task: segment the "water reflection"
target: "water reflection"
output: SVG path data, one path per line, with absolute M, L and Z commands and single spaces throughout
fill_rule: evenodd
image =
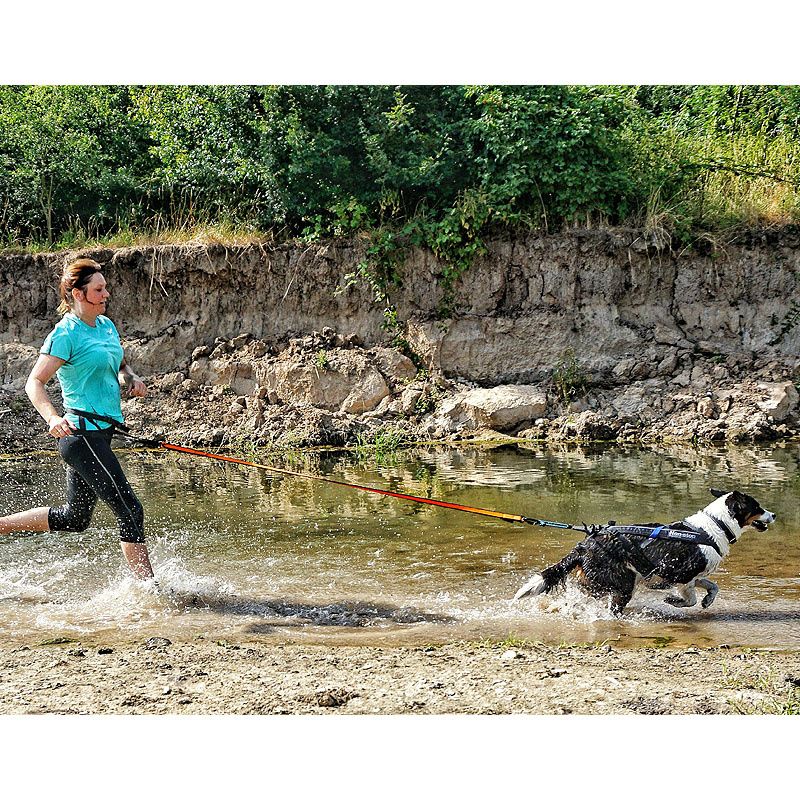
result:
M 721 593 L 711 610 L 673 609 L 655 591 L 638 594 L 621 621 L 571 587 L 561 595 L 517 603 L 509 600 L 527 575 L 558 559 L 582 537 L 576 532 L 524 526 L 225 463 L 174 454 L 123 453 L 124 467 L 144 504 L 159 584 L 170 591 L 153 591 L 131 580 L 121 562 L 115 524 L 109 511 L 98 508 L 92 527 L 83 533 L 7 537 L 0 541 L 0 639 L 70 632 L 123 635 L 301 637 L 310 641 L 375 641 L 397 643 L 515 635 L 547 641 L 596 641 L 620 636 L 631 641 L 667 636 L 688 641 L 800 646 L 800 514 L 796 504 L 800 449 L 795 443 L 766 448 L 704 449 L 677 447 L 660 452 L 629 447 L 573 446 L 484 449 L 420 448 L 379 460 L 347 454 L 306 454 L 275 465 L 392 491 L 563 522 L 666 522 L 683 517 L 709 503 L 708 487 L 747 490 L 779 517 L 767 533 L 747 533 L 717 575 Z M 0 510 L 59 503 L 64 470 L 57 458 L 0 459 Z

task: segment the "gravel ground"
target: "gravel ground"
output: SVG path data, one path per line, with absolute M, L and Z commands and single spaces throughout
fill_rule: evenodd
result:
M 581 714 L 604 715 L 799 713 L 800 705 L 800 652 L 718 648 L 621 648 L 608 645 L 555 647 L 531 643 L 462 643 L 406 648 L 251 644 L 209 641 L 171 642 L 164 638 L 137 642 L 60 641 L 0 646 L 0 712 L 7 714 L 293 714 L 297 715 L 374 714 Z

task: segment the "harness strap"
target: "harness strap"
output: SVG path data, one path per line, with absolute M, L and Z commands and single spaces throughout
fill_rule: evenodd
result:
M 94 413 L 72 408 L 65 408 L 63 412 L 75 415 L 79 417 L 80 431 L 86 431 L 84 419 L 94 422 L 104 422 L 121 431 L 125 434 L 130 433 L 130 428 L 124 424 L 113 418 Z
M 610 526 L 604 530 L 621 534 L 645 537 L 645 544 L 649 544 L 651 540 L 658 538 L 673 541 L 681 541 L 701 545 L 709 546 L 721 555 L 719 547 L 712 537 L 706 532 L 683 521 L 683 524 L 690 528 L 690 531 L 681 530 L 668 526 L 663 525 L 654 527 L 641 525 L 621 526 Z

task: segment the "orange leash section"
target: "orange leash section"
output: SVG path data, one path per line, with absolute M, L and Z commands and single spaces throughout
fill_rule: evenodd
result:
M 178 452 L 234 463 L 301 478 L 322 481 L 337 485 L 371 492 L 400 499 L 413 501 L 450 509 L 488 516 L 512 522 L 529 522 L 528 518 L 521 515 L 513 515 L 486 509 L 472 507 L 414 496 L 348 483 L 325 477 L 301 473 L 271 466 L 250 462 L 232 457 L 205 452 L 160 441 L 160 447 Z

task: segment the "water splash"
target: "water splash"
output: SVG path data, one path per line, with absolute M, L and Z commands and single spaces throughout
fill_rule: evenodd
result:
M 231 584 L 220 578 L 198 574 L 189 569 L 180 557 L 173 556 L 161 561 L 154 557 L 155 580 L 141 581 L 132 576 L 126 565 L 121 565 L 115 575 L 100 589 L 88 597 L 70 598 L 42 609 L 35 619 L 39 628 L 72 630 L 86 632 L 105 627 L 114 627 L 124 630 L 134 631 L 155 621 L 167 621 L 191 609 L 207 607 L 224 602 L 230 598 L 235 588 Z M 157 544 L 154 553 L 163 548 Z

